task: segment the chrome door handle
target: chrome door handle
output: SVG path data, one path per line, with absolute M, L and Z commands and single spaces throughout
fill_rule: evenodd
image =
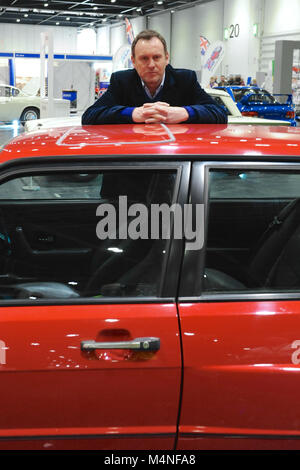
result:
M 137 338 L 130 341 L 112 342 L 96 342 L 92 340 L 81 341 L 81 350 L 86 351 L 91 351 L 99 349 L 126 349 L 144 351 L 156 351 L 160 349 L 160 339 L 155 337 L 145 337 L 141 338 Z

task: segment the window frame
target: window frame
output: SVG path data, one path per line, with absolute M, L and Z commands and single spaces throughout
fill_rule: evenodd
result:
M 133 156 L 132 160 L 112 158 L 110 160 L 99 158 L 85 156 L 71 160 L 60 160 L 56 157 L 48 157 L 43 159 L 38 157 L 34 159 L 30 158 L 6 163 L 0 166 L 0 184 L 15 178 L 37 174 L 44 174 L 81 172 L 88 173 L 100 171 L 145 170 L 175 170 L 177 174 L 175 183 L 172 203 L 176 202 L 182 206 L 187 203 L 191 165 L 191 161 L 179 161 L 173 160 L 161 161 L 147 156 L 147 161 L 139 161 Z M 122 304 L 174 302 L 177 296 L 179 277 L 184 248 L 184 240 L 173 239 L 172 234 L 166 242 L 167 255 L 163 265 L 159 291 L 156 297 L 116 297 L 94 298 L 89 297 L 66 299 L 15 299 L 0 301 L 0 307 L 11 306 L 55 305 Z M 48 199 L 30 199 L 18 200 L 10 199 L 9 204 L 47 204 Z M 69 203 L 74 204 L 78 202 L 88 204 L 90 200 L 74 199 L 50 200 L 50 204 Z M 8 199 L 2 199 L 3 204 L 7 203 Z
M 205 260 L 207 245 L 207 235 L 209 219 L 209 172 L 212 170 L 245 170 L 249 171 L 256 170 L 277 170 L 290 171 L 296 170 L 300 173 L 300 161 L 294 163 L 281 161 L 275 162 L 262 161 L 258 163 L 254 161 L 230 161 L 226 162 L 206 161 L 197 161 L 193 163 L 191 174 L 191 188 L 190 199 L 193 203 L 204 204 L 204 243 L 202 249 L 195 251 L 185 252 L 184 261 L 182 270 L 178 301 L 183 303 L 186 302 L 202 302 L 247 301 L 267 300 L 271 301 L 276 300 L 300 300 L 300 292 L 290 292 L 282 291 L 265 293 L 259 292 L 247 292 L 235 293 L 225 292 L 213 293 L 203 292 L 203 277 L 205 266 Z

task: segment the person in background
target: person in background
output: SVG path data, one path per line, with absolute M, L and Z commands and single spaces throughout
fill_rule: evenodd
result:
M 244 86 L 245 85 L 244 81 L 241 76 L 242 75 L 236 75 L 236 76 L 234 80 L 233 85 L 242 86 Z
M 125 70 L 116 72 L 111 75 L 110 84 L 105 94 L 86 110 L 82 116 L 82 124 L 110 124 L 133 123 L 166 123 L 171 124 L 184 123 L 212 123 L 227 124 L 227 113 L 203 90 L 197 80 L 196 73 L 188 69 L 175 69 L 169 63 L 169 56 L 165 39 L 158 32 L 151 30 L 145 30 L 138 34 L 131 45 L 133 69 Z
M 218 86 L 217 79 L 216 77 L 211 77 L 210 80 L 209 86 L 210 88 L 214 88 L 214 87 Z
M 220 79 L 220 83 L 219 81 L 218 86 L 226 86 L 227 84 L 226 77 L 223 75 L 221 75 Z

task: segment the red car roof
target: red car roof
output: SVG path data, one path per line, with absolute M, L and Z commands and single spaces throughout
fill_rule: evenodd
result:
M 243 156 L 266 156 L 270 155 L 289 156 L 300 156 L 300 129 L 287 126 L 213 125 L 186 124 L 170 125 L 155 124 L 147 125 L 139 124 L 137 125 L 101 125 L 54 128 L 22 134 L 10 141 L 4 148 L 0 154 L 0 163 L 15 159 L 27 157 L 59 156 L 110 155 L 155 155 L 164 156 L 197 155 L 214 156 L 218 155 Z

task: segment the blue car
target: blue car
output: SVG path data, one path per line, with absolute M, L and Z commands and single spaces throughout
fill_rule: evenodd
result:
M 292 95 L 281 95 L 277 94 L 273 96 L 267 91 L 258 87 L 248 86 L 233 86 L 215 87 L 216 88 L 221 89 L 229 93 L 237 105 L 243 116 L 248 116 L 289 121 L 292 126 L 296 126 L 295 109 L 292 100 Z M 276 100 L 274 96 L 283 96 L 287 97 L 285 103 L 281 103 Z

